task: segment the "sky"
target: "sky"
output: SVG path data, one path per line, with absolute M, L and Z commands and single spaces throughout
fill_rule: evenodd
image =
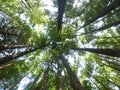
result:
M 52 0 L 41 0 L 44 5 L 45 3 L 45 7 L 42 8 L 45 9 L 46 9 L 50 11 L 51 12 L 56 12 L 57 10 L 57 8 L 53 8 L 52 6 L 53 6 Z M 23 77 L 23 81 L 22 79 L 19 85 L 18 90 L 24 90 L 24 89 L 26 86 L 30 81 L 31 80 L 27 77 L 25 77 L 24 79 Z M 73 65 L 74 65 L 74 60 L 75 62 L 74 58 L 75 57 L 73 57 L 69 55 L 70 56 L 65 57 L 67 58 L 69 63 Z M 82 65 L 83 65 L 84 67 L 85 63 L 82 57 L 80 58 L 81 64 Z M 80 75 L 80 70 L 83 68 L 79 68 L 78 72 L 79 70 L 79 73 L 76 75 L 79 76 Z M 77 58 L 80 57 L 76 54 L 78 53 L 74 53 Z M 36 29 L 40 27 L 39 26 L 37 27 L 36 28 Z

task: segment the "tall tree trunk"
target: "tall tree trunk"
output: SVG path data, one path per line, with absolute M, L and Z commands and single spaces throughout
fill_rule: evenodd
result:
M 58 89 L 56 90 L 63 90 L 63 85 L 61 71 L 62 73 L 61 63 L 59 59 L 58 62 Z
M 37 48 L 33 49 L 27 51 L 26 49 L 26 51 L 15 54 L 11 55 L 1 58 L 0 59 L 0 65 L 7 63 L 15 59 L 25 55 L 29 53 L 31 53 L 39 49 Z
M 91 4 L 92 0 L 89 0 L 88 4 L 84 7 L 84 10 L 83 8 L 79 15 L 80 16 L 86 11 L 88 6 Z
M 57 24 L 57 28 L 58 32 L 62 29 L 62 25 L 63 15 L 65 8 L 66 0 L 57 0 L 58 6 L 58 11 Z
M 11 62 L 13 63 L 10 63 L 6 65 L 0 66 L 0 70 L 1 70 L 7 67 L 11 66 L 15 64 L 15 62 Z
M 30 90 L 34 90 L 35 85 L 38 80 L 40 77 L 41 73 L 39 73 L 30 87 Z
M 102 17 L 107 14 L 111 12 L 113 10 L 120 6 L 120 0 L 114 0 L 113 2 L 104 8 L 102 9 L 101 10 L 95 17 L 87 21 L 83 26 L 78 29 L 78 30 L 90 24 L 95 21 L 101 17 Z
M 120 20 L 119 20 L 117 21 L 116 21 L 112 23 L 106 25 L 100 28 L 92 30 L 81 35 L 89 34 L 95 32 L 102 31 L 111 27 L 116 26 L 120 24 Z
M 20 83 L 20 81 L 28 74 L 26 74 L 22 77 L 12 85 L 7 89 L 9 90 L 13 90 L 16 85 Z
M 106 75 L 106 79 L 110 82 L 112 83 L 120 89 L 120 85 L 119 85 L 114 81 L 110 80 Z
M 48 78 L 49 66 L 48 66 L 43 76 L 43 78 L 41 86 L 40 85 L 40 90 L 46 90 Z
M 108 64 L 104 63 L 101 63 L 109 67 L 114 69 L 115 70 L 119 71 L 120 73 L 120 67 L 118 66 Z
M 5 35 L 9 35 L 17 37 L 21 37 L 15 33 L 12 33 L 4 30 L 0 30 L 0 34 Z
M 70 67 L 68 61 L 62 56 L 61 55 L 61 59 L 65 68 L 66 68 L 68 75 L 70 76 L 71 84 L 74 90 L 84 90 L 82 86 L 77 77 Z
M 98 79 L 90 72 L 81 65 L 84 70 L 90 74 L 88 75 L 91 75 L 96 81 L 102 85 L 105 90 L 110 90 L 110 88 L 105 85 L 103 84 L 105 83 L 103 83 Z
M 92 48 L 72 48 L 75 50 L 86 51 L 100 54 L 112 56 L 116 57 L 120 57 L 120 49 L 106 49 Z
M 0 45 L 0 50 L 11 49 L 20 48 L 24 48 L 29 46 L 23 45 Z
M 97 57 L 95 58 L 106 62 L 110 65 L 114 65 L 120 67 L 120 64 L 119 63 L 114 61 L 110 61 L 106 59 L 98 58 Z

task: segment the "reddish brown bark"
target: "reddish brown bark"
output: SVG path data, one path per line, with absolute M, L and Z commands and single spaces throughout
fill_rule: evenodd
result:
M 50 66 L 48 66 L 43 76 L 42 85 L 41 83 L 40 90 L 46 90 L 48 77 L 49 67 Z
M 59 59 L 58 62 L 58 90 L 63 90 L 63 86 L 62 77 L 61 73 L 62 71 Z
M 114 0 L 113 2 L 104 8 L 102 9 L 101 10 L 96 16 L 91 19 L 88 20 L 83 26 L 78 29 L 78 30 L 90 24 L 95 21 L 99 18 L 104 16 L 105 15 L 109 13 L 113 10 L 120 6 L 120 0 Z
M 39 49 L 37 48 L 33 49 L 27 51 L 26 49 L 26 51 L 15 54 L 7 56 L 6 57 L 0 58 L 0 65 L 7 63 L 13 60 L 25 55 L 29 53 L 31 53 Z
M 112 23 L 106 25 L 100 28 L 92 30 L 81 35 L 89 34 L 95 32 L 102 31 L 111 27 L 116 26 L 120 24 L 120 20 L 119 20 L 117 21 L 116 21 Z
M 120 49 L 107 49 L 93 48 L 72 48 L 75 50 L 86 51 L 100 54 L 112 56 L 116 57 L 120 57 Z
M 25 45 L 0 45 L 0 50 L 9 49 L 21 48 L 28 47 Z
M 84 90 L 82 85 L 79 81 L 77 77 L 70 67 L 68 61 L 62 56 L 61 55 L 61 59 L 65 68 L 66 68 L 68 75 L 70 76 L 71 84 L 74 90 Z

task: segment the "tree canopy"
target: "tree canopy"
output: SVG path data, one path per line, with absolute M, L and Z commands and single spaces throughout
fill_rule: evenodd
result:
M 0 0 L 0 90 L 119 90 L 120 88 L 120 26 L 120 0 L 45 0 Z

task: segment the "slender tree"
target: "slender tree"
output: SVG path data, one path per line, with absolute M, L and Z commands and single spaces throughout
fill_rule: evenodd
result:
M 100 54 L 112 56 L 116 57 L 120 57 L 120 52 L 119 54 L 120 50 L 118 49 L 106 49 L 92 48 L 74 48 L 72 49 L 76 50 L 80 51 L 78 50 L 85 51 L 86 51 Z
M 61 55 L 61 59 L 65 68 L 66 68 L 68 75 L 70 76 L 71 84 L 74 90 L 84 90 L 81 83 L 79 81 L 77 77 L 70 67 L 68 61 L 62 56 Z
M 40 90 L 46 90 L 48 78 L 49 68 L 50 70 L 49 65 L 44 73 L 42 83 L 40 86 Z
M 120 20 L 119 20 L 117 21 L 116 21 L 112 23 L 106 25 L 97 29 L 92 30 L 81 35 L 84 35 L 97 32 L 105 30 L 111 27 L 116 26 L 120 24 Z
M 78 29 L 79 30 L 84 27 L 91 24 L 91 23 L 95 21 L 99 18 L 109 13 L 113 10 L 120 6 L 120 1 L 118 0 L 114 0 L 112 3 L 102 9 L 101 12 L 99 12 L 96 16 L 91 19 L 88 20 L 83 26 Z

